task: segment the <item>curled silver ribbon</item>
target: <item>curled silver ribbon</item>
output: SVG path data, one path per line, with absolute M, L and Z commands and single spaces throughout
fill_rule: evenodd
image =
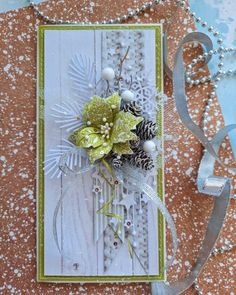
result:
M 176 107 L 180 118 L 184 126 L 192 132 L 195 136 L 203 145 L 206 149 L 206 152 L 202 159 L 200 164 L 197 182 L 199 192 L 215 197 L 214 207 L 210 218 L 208 224 L 204 240 L 195 265 L 189 275 L 185 279 L 172 283 L 168 285 L 162 282 L 152 283 L 152 295 L 175 295 L 180 294 L 189 288 L 195 281 L 209 257 L 214 247 L 216 241 L 223 225 L 230 199 L 230 179 L 223 177 L 213 176 L 215 160 L 224 166 L 217 154 L 221 143 L 224 137 L 232 130 L 236 128 L 236 125 L 230 125 L 220 130 L 213 139 L 212 141 L 208 141 L 203 132 L 192 120 L 189 114 L 187 104 L 185 90 L 185 82 L 183 56 L 183 45 L 189 42 L 197 41 L 206 47 L 207 50 L 211 49 L 212 43 L 210 38 L 206 34 L 194 32 L 187 35 L 180 44 L 175 57 L 175 64 L 173 74 L 173 82 Z

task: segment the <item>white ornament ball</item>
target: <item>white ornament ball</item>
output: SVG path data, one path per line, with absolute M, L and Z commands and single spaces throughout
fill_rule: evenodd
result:
M 123 100 L 127 102 L 130 101 L 134 100 L 134 93 L 129 90 L 124 90 L 126 91 L 122 92 L 121 96 Z
M 152 140 L 148 140 L 144 142 L 143 146 L 143 150 L 148 153 L 151 153 L 155 151 L 156 149 L 156 145 Z
M 113 69 L 109 67 L 105 68 L 104 68 L 102 72 L 102 79 L 109 81 L 113 80 L 115 77 L 115 73 Z

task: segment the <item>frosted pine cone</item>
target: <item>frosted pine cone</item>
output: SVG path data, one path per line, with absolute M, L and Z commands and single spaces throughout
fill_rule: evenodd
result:
M 144 170 L 150 170 L 154 167 L 154 163 L 152 158 L 144 151 L 140 149 L 137 152 L 129 156 L 128 157 L 128 161 L 133 165 Z
M 122 160 L 117 158 L 114 158 L 112 161 L 112 165 L 116 168 L 121 168 L 121 167 L 123 164 Z
M 138 138 L 135 140 L 130 141 L 130 146 L 132 150 L 134 150 L 138 148 L 140 144 L 140 139 Z
M 153 139 L 156 135 L 157 129 L 156 123 L 145 119 L 139 123 L 136 128 L 136 133 L 141 140 L 149 140 Z
M 141 109 L 139 105 L 138 106 L 137 102 L 133 101 L 125 104 L 124 104 L 122 108 L 124 112 L 128 112 L 138 117 L 141 116 Z

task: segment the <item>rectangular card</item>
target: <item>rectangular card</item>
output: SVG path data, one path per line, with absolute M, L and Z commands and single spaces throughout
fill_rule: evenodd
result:
M 132 105 L 136 118 L 132 115 L 115 131 L 117 121 L 111 121 L 110 115 L 114 113 L 122 96 L 120 117 L 126 116 L 128 102 L 133 98 L 141 108 L 142 116 L 156 123 L 157 131 L 155 139 L 159 151 L 154 153 L 154 169 L 149 171 L 150 157 L 143 153 L 140 161 L 132 155 L 125 157 L 144 170 L 144 182 L 151 186 L 164 202 L 163 157 L 162 145 L 163 131 L 163 113 L 158 92 L 162 92 L 163 82 L 163 74 L 162 29 L 161 25 L 117 25 L 95 26 L 62 26 L 40 26 L 38 33 L 38 139 L 37 218 L 38 241 L 37 246 L 37 257 L 38 281 L 47 282 L 51 281 L 66 282 L 150 281 L 164 279 L 165 234 L 163 217 L 149 198 L 143 193 L 137 191 L 131 177 L 112 173 L 112 165 L 119 168 L 123 156 L 118 158 L 120 147 L 127 149 L 127 145 L 119 145 L 114 138 L 118 138 L 124 130 L 130 136 L 133 129 L 131 121 L 136 122 L 139 109 Z M 112 151 L 107 159 L 91 164 L 91 160 L 99 157 L 95 150 L 95 144 L 100 140 L 108 140 L 101 145 L 103 155 L 111 144 Z M 151 123 L 139 132 L 152 132 Z M 111 97 L 105 109 L 101 98 Z M 86 141 L 91 139 L 91 131 L 93 141 L 87 150 Z M 103 125 L 99 123 L 101 112 L 104 114 Z M 78 147 L 78 137 L 83 144 L 84 149 Z M 82 124 L 86 125 L 85 131 L 81 132 Z M 136 139 L 128 143 L 138 144 Z M 137 170 L 133 165 L 132 173 Z M 96 100 L 97 105 L 90 106 Z M 118 154 L 113 158 L 115 150 Z M 82 123 L 81 117 L 87 122 Z

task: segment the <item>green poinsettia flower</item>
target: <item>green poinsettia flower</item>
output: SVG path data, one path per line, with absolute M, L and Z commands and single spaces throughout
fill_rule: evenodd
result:
M 137 136 L 132 132 L 136 127 L 143 119 L 142 117 L 136 117 L 130 113 L 126 112 L 120 110 L 121 98 L 116 92 L 113 95 L 105 99 L 97 96 L 93 96 L 90 102 L 86 103 L 83 113 L 83 117 L 86 125 L 78 129 L 70 136 L 70 140 L 78 147 L 87 149 L 87 153 L 92 164 L 99 159 L 101 159 L 107 155 L 112 151 L 118 155 L 127 154 L 132 154 L 133 152 L 130 146 L 129 141 L 137 139 Z

